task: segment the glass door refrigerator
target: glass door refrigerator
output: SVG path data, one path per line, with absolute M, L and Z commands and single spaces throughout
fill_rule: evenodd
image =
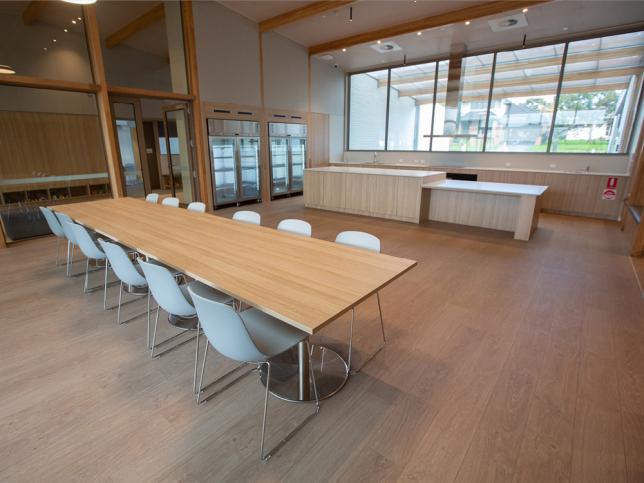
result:
M 271 183 L 271 198 L 287 195 L 301 193 L 303 189 L 303 173 L 307 156 L 307 126 L 303 124 L 270 122 L 269 127 L 269 144 Z
M 212 179 L 215 195 L 215 203 L 216 207 L 224 206 L 252 200 L 261 201 L 260 178 L 260 124 L 256 121 L 247 121 L 208 119 L 208 128 L 209 148 L 212 166 Z

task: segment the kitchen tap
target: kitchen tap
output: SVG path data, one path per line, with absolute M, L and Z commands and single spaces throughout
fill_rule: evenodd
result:
M 373 156 L 373 160 L 374 164 L 377 164 L 377 152 L 374 151 Z

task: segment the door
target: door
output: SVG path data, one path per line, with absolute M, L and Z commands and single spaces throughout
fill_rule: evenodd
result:
M 213 166 L 213 178 L 215 190 L 215 205 L 221 205 L 237 201 L 237 172 L 236 165 L 237 147 L 236 138 L 233 136 L 209 136 L 209 142 Z
M 270 137 L 270 155 L 271 169 L 272 191 L 272 195 L 280 195 L 288 192 L 289 182 L 289 160 L 288 137 Z
M 303 171 L 305 166 L 307 153 L 307 138 L 291 138 L 291 184 L 288 191 L 295 192 L 303 191 Z
M 239 196 L 240 200 L 260 199 L 260 173 L 259 164 L 260 158 L 259 141 L 259 137 L 238 137 L 239 177 L 240 178 L 239 185 Z
M 149 178 L 147 171 L 147 163 L 143 162 L 145 158 L 145 143 L 143 135 L 143 125 L 140 112 L 140 106 L 137 99 L 117 98 L 111 97 L 111 106 L 114 123 L 115 136 L 118 145 L 122 176 L 122 181 L 125 195 L 133 197 L 143 197 L 150 191 Z
M 164 107 L 163 117 L 168 165 L 172 194 L 179 199 L 181 203 L 186 204 L 196 200 L 195 185 L 194 180 L 196 173 L 193 168 L 189 111 L 186 104 Z

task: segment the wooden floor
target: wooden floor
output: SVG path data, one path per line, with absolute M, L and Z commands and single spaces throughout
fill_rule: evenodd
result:
M 438 224 L 417 225 L 303 209 L 301 197 L 257 207 L 269 227 L 286 217 L 300 217 L 312 223 L 315 237 L 332 240 L 340 230 L 354 229 L 372 232 L 383 240 L 383 252 L 419 260 L 418 266 L 381 293 L 389 345 L 338 394 L 323 403 L 320 413 L 267 463 L 257 460 L 263 391 L 254 374 L 199 408 L 191 394 L 193 347 L 190 343 L 153 361 L 145 351 L 145 319 L 117 327 L 115 311 L 102 311 L 102 293 L 82 295 L 82 278 L 65 279 L 62 267 L 54 267 L 55 239 L 45 238 L 22 243 L 0 252 L 0 482 L 129 481 L 395 481 L 452 482 L 513 481 L 644 482 L 644 301 L 625 244 L 615 223 L 545 214 L 531 242 L 513 241 L 512 234 Z M 294 405 L 270 399 L 269 444 L 275 443 L 311 411 L 310 405 Z M 378 344 L 377 306 L 374 298 L 358 308 L 357 345 L 365 353 Z M 332 323 L 321 337 L 331 342 L 347 338 L 347 317 Z M 233 364 L 214 356 L 209 359 L 207 378 L 213 379 Z M 144 310 L 144 301 L 128 304 L 126 316 Z M 232 209 L 217 213 L 229 217 Z

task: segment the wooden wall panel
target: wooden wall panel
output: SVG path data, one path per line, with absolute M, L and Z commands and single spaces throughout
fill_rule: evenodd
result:
M 28 178 L 42 176 L 99 173 L 105 173 L 107 169 L 99 124 L 96 116 L 72 114 L 0 111 L 0 179 Z
M 328 166 L 330 153 L 329 150 L 330 119 L 328 114 L 318 113 L 310 113 L 309 138 L 309 156 L 310 162 L 309 167 L 313 167 Z

